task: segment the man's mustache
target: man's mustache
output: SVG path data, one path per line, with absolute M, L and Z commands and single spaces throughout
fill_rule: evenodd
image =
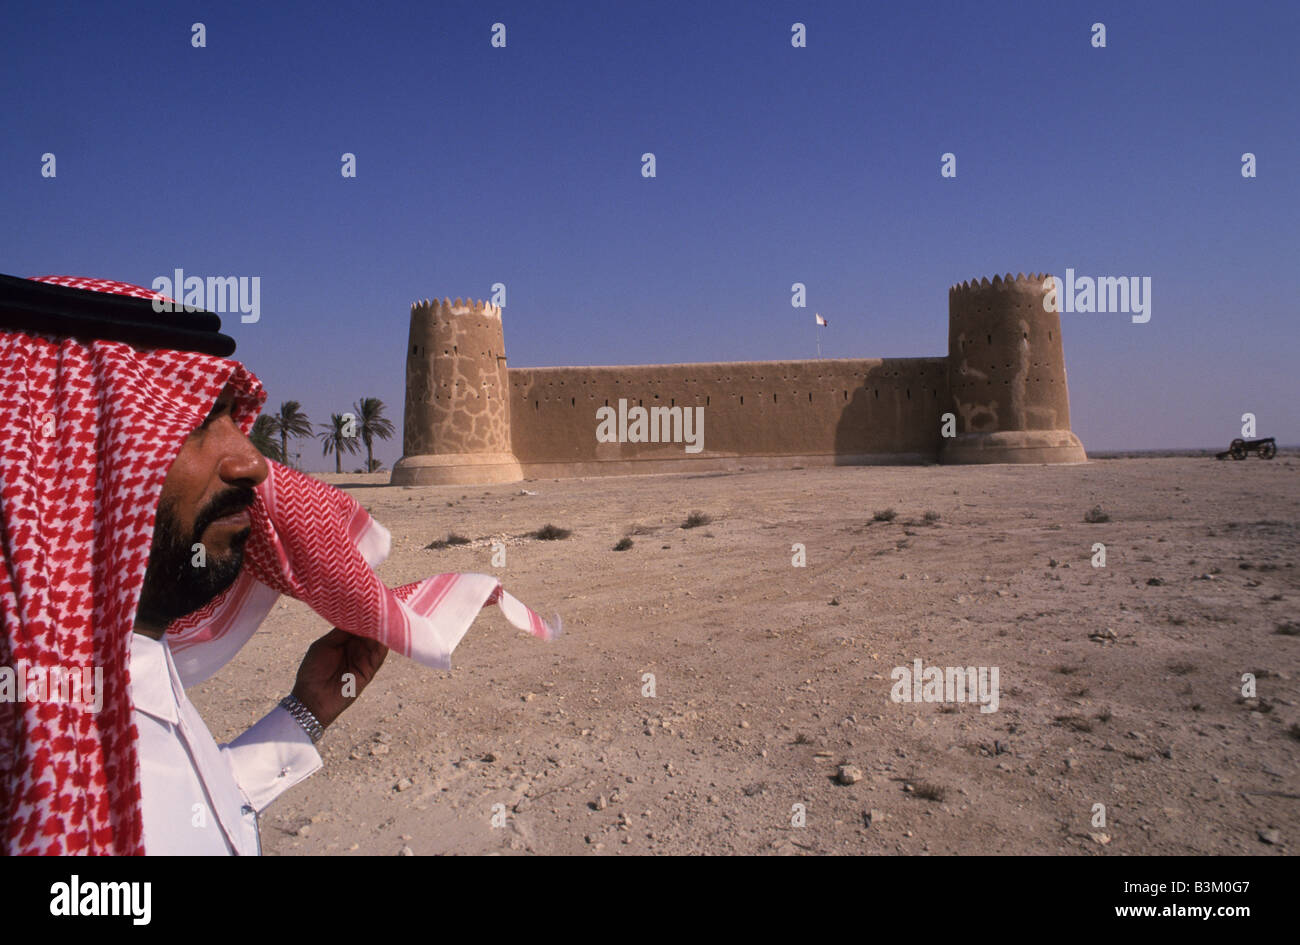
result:
M 257 495 L 253 489 L 235 487 L 216 496 L 201 512 L 196 520 L 195 535 L 196 542 L 211 523 L 228 515 L 237 513 L 251 507 Z

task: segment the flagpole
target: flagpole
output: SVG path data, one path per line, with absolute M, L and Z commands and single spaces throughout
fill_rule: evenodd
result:
M 822 357 L 820 343 L 821 331 L 821 327 L 819 324 L 817 334 L 817 356 L 819 360 Z

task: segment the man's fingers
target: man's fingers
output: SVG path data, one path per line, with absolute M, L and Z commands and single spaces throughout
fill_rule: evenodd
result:
M 358 638 L 359 648 L 355 653 L 355 659 L 359 666 L 363 666 L 368 676 L 372 678 L 386 658 L 389 648 L 383 644 L 370 639 Z

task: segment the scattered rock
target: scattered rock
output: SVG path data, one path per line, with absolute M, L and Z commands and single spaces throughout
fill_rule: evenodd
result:
M 845 764 L 838 767 L 836 778 L 837 782 L 842 785 L 850 785 L 858 782 L 862 780 L 863 776 L 862 772 L 857 766 Z
M 1100 505 L 1096 505 L 1085 514 L 1084 519 L 1085 523 L 1104 523 L 1110 521 L 1110 515 L 1104 511 Z
M 597 797 L 593 804 L 594 810 L 601 811 L 607 809 L 608 805 L 608 801 L 605 795 L 602 794 Z
M 394 786 L 394 790 L 398 792 L 404 792 L 413 786 L 413 781 L 409 778 L 404 777 L 398 780 Z
M 414 852 L 410 846 L 404 845 L 399 852 L 398 856 L 415 856 Z
M 1148 586 L 1161 586 L 1165 584 L 1164 580 L 1158 577 L 1152 577 L 1146 581 Z
M 1260 841 L 1268 845 L 1279 845 L 1281 842 L 1281 837 L 1279 831 L 1275 829 L 1258 830 L 1258 837 Z
M 869 828 L 873 826 L 877 826 L 885 821 L 886 815 L 883 811 L 877 809 L 871 809 L 864 813 L 864 820 L 865 826 Z

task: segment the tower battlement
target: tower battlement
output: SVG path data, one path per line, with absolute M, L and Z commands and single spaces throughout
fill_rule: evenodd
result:
M 436 298 L 417 301 L 411 305 L 412 315 L 418 310 L 427 313 L 433 317 L 449 318 L 463 316 L 480 316 L 501 320 L 501 307 L 485 301 L 457 298 L 451 302 L 445 297 L 440 300 Z
M 1036 291 L 1049 278 L 1049 274 L 1029 274 L 1019 273 L 1014 277 L 1009 272 L 1005 276 L 995 275 L 991 280 L 986 277 L 978 280 L 972 279 L 950 286 L 949 291 L 950 300 L 956 296 L 992 290 L 1011 291 Z

